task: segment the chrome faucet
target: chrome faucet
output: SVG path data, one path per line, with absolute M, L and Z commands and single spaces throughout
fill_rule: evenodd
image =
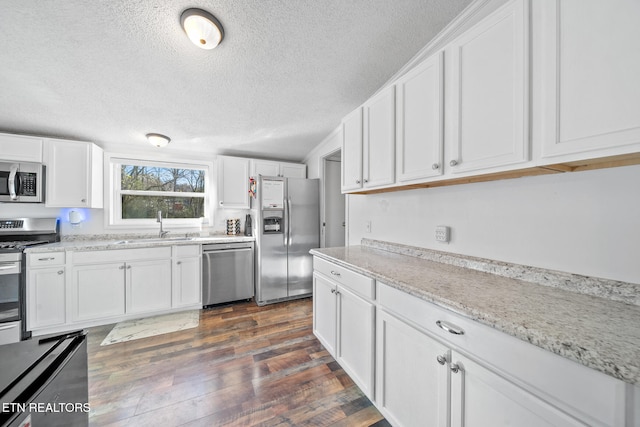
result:
M 163 231 L 163 224 L 162 211 L 160 210 L 158 210 L 157 215 L 157 222 L 160 223 L 159 237 L 162 238 L 166 236 L 169 232 L 170 231 Z

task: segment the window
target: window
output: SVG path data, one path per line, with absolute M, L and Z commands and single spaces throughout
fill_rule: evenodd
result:
M 208 217 L 207 213 L 206 192 L 208 185 L 208 167 L 204 165 L 192 165 L 177 163 L 151 162 L 128 159 L 121 159 L 111 158 L 111 164 L 113 187 L 111 214 L 112 212 L 111 224 L 142 224 L 155 222 L 158 211 L 162 211 L 162 217 L 177 224 L 194 225 L 199 217 Z

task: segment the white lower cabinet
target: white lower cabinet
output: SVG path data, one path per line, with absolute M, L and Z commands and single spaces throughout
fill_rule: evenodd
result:
M 94 264 L 75 266 L 73 270 L 72 285 L 72 301 L 71 305 L 73 308 L 72 321 L 84 321 L 125 315 L 125 264 L 121 262 L 116 263 Z
M 192 245 L 188 246 L 174 246 L 173 250 L 172 287 L 173 291 L 172 306 L 176 308 L 200 304 L 202 300 L 201 271 L 201 249 L 200 245 Z
M 345 275 L 340 273 L 343 269 L 336 267 L 332 272 L 337 279 L 333 281 L 318 271 L 314 272 L 314 333 L 350 377 L 370 399 L 373 399 L 374 384 L 375 304 L 368 298 L 358 295 L 356 290 L 351 289 L 339 281 Z M 366 281 L 371 280 L 363 277 Z
M 393 426 L 422 426 L 445 427 L 449 425 L 449 370 L 437 362 L 438 356 L 449 359 L 449 351 L 447 347 L 411 326 L 379 309 L 377 321 L 376 402 L 380 411 Z
M 171 308 L 172 293 L 171 284 L 171 262 L 168 258 L 159 260 L 126 262 L 126 312 L 130 314 L 144 313 L 162 310 L 166 310 Z
M 66 320 L 65 289 L 65 268 L 63 264 L 62 266 L 33 269 L 29 270 L 27 281 L 27 329 L 31 329 L 46 326 L 64 324 Z
M 579 421 L 513 383 L 507 380 L 497 373 L 456 352 L 452 352 L 450 368 L 451 373 L 451 427 L 513 426 L 526 427 L 541 427 L 583 426 L 590 425 Z

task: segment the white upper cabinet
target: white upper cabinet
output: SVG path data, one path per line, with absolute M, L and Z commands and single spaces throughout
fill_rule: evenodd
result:
M 250 159 L 224 156 L 218 156 L 217 162 L 218 170 L 218 196 L 219 206 L 223 208 L 244 209 L 250 209 L 249 192 L 249 175 Z
M 542 2 L 533 2 L 534 10 L 540 17 L 538 24 L 534 28 L 540 41 L 534 54 L 540 61 L 534 63 L 534 73 L 539 73 L 542 98 L 536 109 L 540 122 L 540 133 L 535 133 L 537 142 L 541 144 L 541 155 L 544 163 L 607 156 L 640 151 L 640 31 L 640 2 L 636 0 L 550 0 Z
M 528 0 L 512 0 L 460 36 L 447 46 L 445 53 L 446 60 L 447 102 L 448 150 L 445 160 L 451 173 L 456 173 L 492 169 L 512 169 L 529 159 L 530 144 L 529 131 L 529 25 Z
M 442 166 L 444 137 L 443 120 L 444 116 L 443 52 L 439 52 L 428 59 L 400 79 L 396 84 L 396 156 L 397 182 L 405 183 L 441 175 L 443 170 Z
M 389 185 L 395 183 L 395 86 L 389 86 L 381 91 L 366 102 L 363 107 L 363 127 L 364 131 L 363 138 L 363 188 L 374 188 Z
M 362 107 L 359 107 L 344 118 L 342 122 L 342 136 L 343 140 L 342 147 L 342 181 L 341 188 L 342 192 L 357 190 L 362 188 L 363 134 Z
M 275 176 L 291 178 L 306 178 L 306 165 L 304 164 L 282 162 L 274 161 L 253 159 L 251 162 L 251 176 L 256 177 L 260 175 L 267 176 Z
M 15 161 L 34 162 L 41 163 L 43 160 L 43 139 L 38 137 L 0 133 L 0 161 Z
M 103 208 L 103 149 L 90 142 L 48 139 L 45 142 L 45 162 L 47 169 L 47 191 L 45 197 L 46 207 L 70 207 Z

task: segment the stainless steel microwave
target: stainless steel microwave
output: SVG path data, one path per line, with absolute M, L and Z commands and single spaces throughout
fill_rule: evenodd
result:
M 45 201 L 44 195 L 45 187 L 45 166 L 39 163 L 23 162 L 0 162 L 0 202 L 12 202 L 41 203 Z

